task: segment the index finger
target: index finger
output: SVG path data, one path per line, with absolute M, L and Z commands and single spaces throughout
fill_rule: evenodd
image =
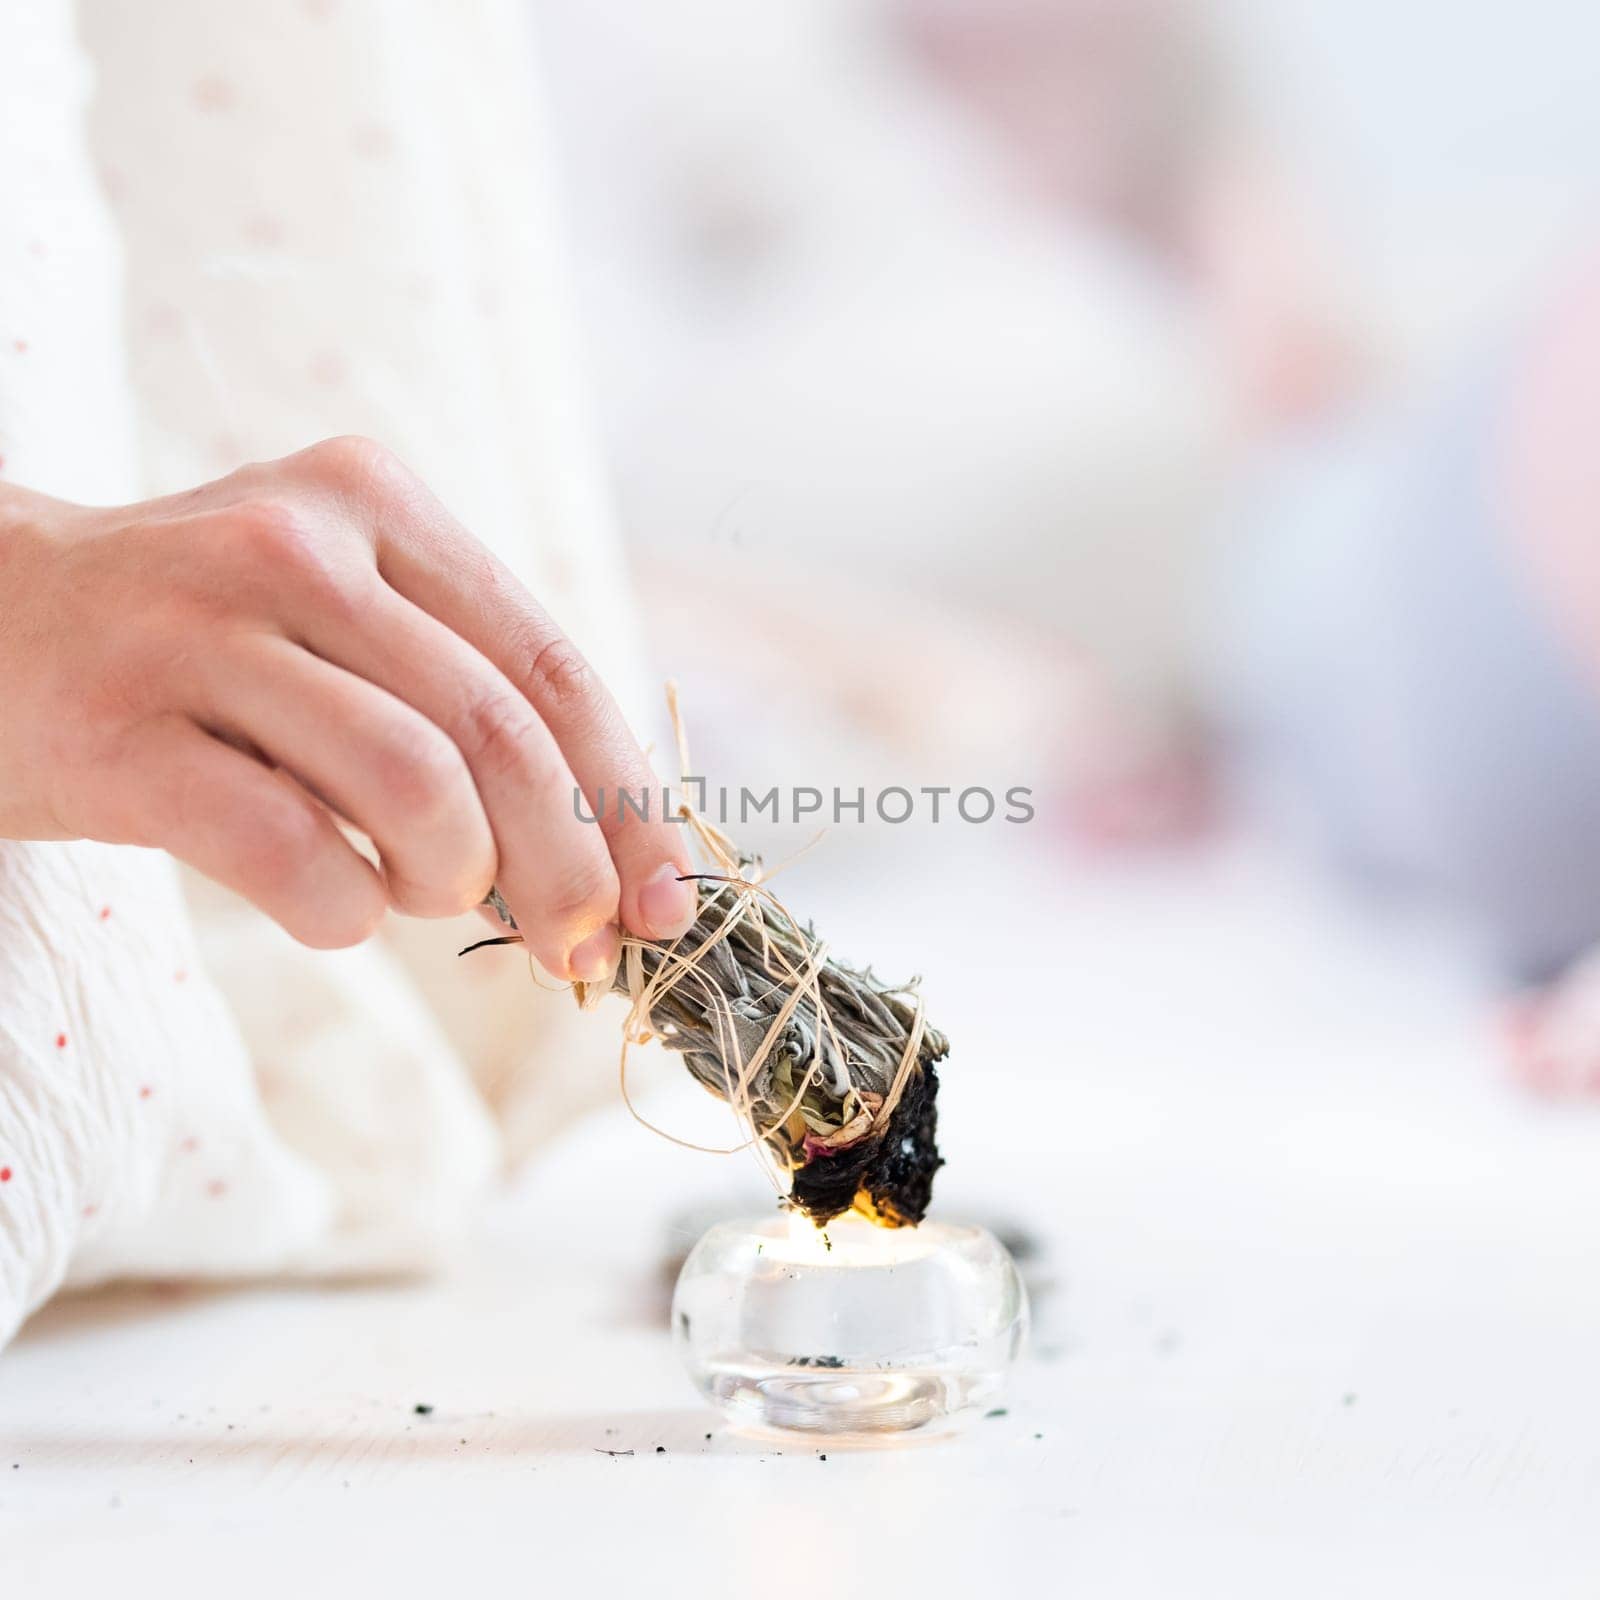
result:
M 627 929 L 645 938 L 676 938 L 693 922 L 698 900 L 691 884 L 678 881 L 690 868 L 683 828 L 662 816 L 660 803 L 652 804 L 646 817 L 618 802 L 619 791 L 660 801 L 659 783 L 608 689 L 571 640 L 505 565 L 461 527 L 424 485 L 380 448 L 358 440 L 341 468 L 353 479 L 348 491 L 373 539 L 380 575 L 397 591 L 475 647 L 526 698 L 555 739 L 594 815 L 603 790 L 600 824 L 620 881 L 620 916 Z

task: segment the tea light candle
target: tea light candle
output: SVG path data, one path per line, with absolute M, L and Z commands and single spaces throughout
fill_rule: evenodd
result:
M 737 1426 L 839 1436 L 878 1435 L 948 1426 L 995 1402 L 1026 1337 L 1027 1296 L 1011 1257 L 984 1229 L 928 1221 L 915 1229 L 883 1229 L 848 1214 L 821 1229 L 794 1213 L 717 1224 L 702 1237 L 682 1268 L 673 1301 L 673 1334 L 680 1356 L 701 1393 Z

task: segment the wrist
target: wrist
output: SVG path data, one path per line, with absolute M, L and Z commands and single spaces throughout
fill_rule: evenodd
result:
M 0 839 L 57 839 L 75 836 L 59 822 L 51 802 L 51 785 L 46 776 L 52 721 L 54 666 L 59 646 L 59 588 L 51 556 L 59 548 L 59 517 L 51 513 L 61 503 L 17 485 L 0 483 L 0 683 L 6 687 L 0 694 Z

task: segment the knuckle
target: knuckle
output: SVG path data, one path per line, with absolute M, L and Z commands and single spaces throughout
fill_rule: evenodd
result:
M 228 515 L 233 539 L 250 562 L 275 574 L 288 573 L 319 576 L 326 571 L 325 557 L 318 537 L 292 507 L 279 500 L 264 499 L 247 501 L 231 509 Z
M 368 437 L 357 435 L 341 435 L 319 442 L 302 453 L 302 459 L 314 477 L 343 491 L 365 493 L 395 485 L 409 476 L 399 458 L 385 445 Z
M 375 774 L 385 793 L 413 826 L 423 826 L 443 820 L 458 804 L 462 795 L 464 769 L 458 751 L 447 737 L 421 720 L 398 720 L 384 731 L 375 759 Z
M 336 529 L 319 525 L 315 519 L 307 519 L 295 506 L 280 499 L 252 500 L 229 510 L 231 532 L 244 562 L 247 585 L 260 592 L 278 595 L 286 591 L 314 601 L 319 610 L 337 622 L 353 623 L 369 601 L 373 575 L 370 566 L 354 559 Z
M 574 644 L 564 636 L 559 634 L 541 644 L 534 652 L 525 673 L 528 695 L 536 705 L 550 706 L 567 715 L 589 708 L 596 696 L 598 681 L 592 668 Z
M 252 878 L 270 884 L 292 887 L 304 882 L 311 874 L 316 859 L 325 840 L 322 826 L 316 814 L 307 807 L 285 805 L 255 819 L 251 827 L 242 835 L 240 847 Z
M 470 704 L 463 717 L 465 753 L 473 766 L 493 778 L 527 775 L 535 769 L 543 726 L 530 705 L 518 695 L 489 692 Z
M 563 927 L 592 927 L 613 920 L 617 914 L 620 890 L 614 869 L 604 854 L 595 854 L 570 865 L 548 886 L 546 898 L 551 923 Z

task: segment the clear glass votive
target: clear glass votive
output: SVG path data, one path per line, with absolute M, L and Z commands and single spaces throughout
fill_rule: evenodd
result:
M 883 1229 L 850 1214 L 820 1230 L 802 1216 L 783 1213 L 716 1224 L 703 1235 L 681 1269 L 673 1299 L 673 1337 L 681 1358 L 701 1393 L 737 1426 L 839 1436 L 888 1434 L 943 1427 L 994 1403 L 1023 1344 L 1028 1320 L 1027 1294 L 1011 1258 L 999 1241 L 982 1228 L 927 1222 L 916 1228 Z

